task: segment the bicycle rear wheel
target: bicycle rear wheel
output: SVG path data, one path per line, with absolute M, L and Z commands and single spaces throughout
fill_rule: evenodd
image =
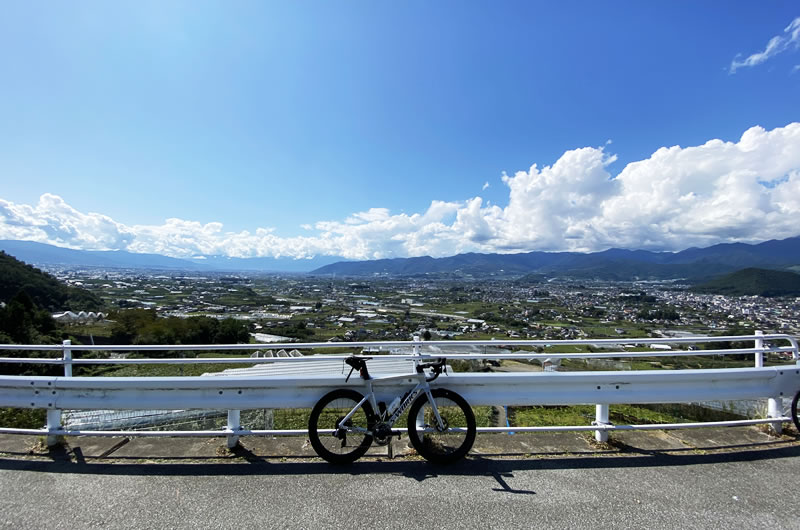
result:
M 454 392 L 444 389 L 433 389 L 431 393 L 444 426 L 443 431 L 438 428 L 434 410 L 426 395 L 422 394 L 413 404 L 409 412 L 408 421 L 408 436 L 414 448 L 428 461 L 438 464 L 447 464 L 452 463 L 464 457 L 472 447 L 476 434 L 476 421 L 471 408 L 464 398 Z
M 366 453 L 373 441 L 373 437 L 369 433 L 337 428 L 340 423 L 358 404 L 364 397 L 356 391 L 347 389 L 339 389 L 326 394 L 315 406 L 310 414 L 308 431 L 311 444 L 318 455 L 330 463 L 339 464 L 352 463 Z M 373 417 L 373 412 L 369 402 L 365 402 L 346 423 L 346 427 L 367 430 Z
M 791 405 L 791 409 L 792 419 L 796 429 L 800 432 L 800 418 L 798 414 L 798 406 L 800 399 L 800 390 L 794 397 Z

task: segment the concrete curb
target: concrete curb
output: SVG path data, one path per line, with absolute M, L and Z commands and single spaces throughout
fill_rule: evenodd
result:
M 732 453 L 796 447 L 800 450 L 800 436 L 792 429 L 780 436 L 771 435 L 756 427 L 712 428 L 664 431 L 614 431 L 608 444 L 595 443 L 591 432 L 523 433 L 515 434 L 484 434 L 478 436 L 469 458 L 512 459 L 577 457 L 584 458 L 602 458 L 618 456 L 689 455 L 716 453 Z M 302 461 L 319 460 L 305 437 L 242 437 L 239 446 L 232 450 L 227 449 L 225 438 L 178 438 L 66 437 L 63 445 L 50 450 L 43 445 L 43 437 L 18 435 L 0 435 L 0 458 L 9 459 L 110 463 L 119 462 L 237 462 L 258 460 L 271 461 Z M 373 446 L 364 459 L 381 460 L 420 460 L 419 456 L 409 447 L 406 439 L 393 440 L 391 457 L 387 447 Z

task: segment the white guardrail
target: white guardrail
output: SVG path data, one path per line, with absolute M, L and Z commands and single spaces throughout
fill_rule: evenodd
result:
M 543 427 L 501 427 L 479 428 L 479 432 L 595 431 L 596 440 L 607 441 L 608 431 L 634 429 L 672 429 L 712 426 L 731 426 L 767 423 L 779 434 L 782 422 L 792 421 L 783 410 L 783 402 L 800 391 L 800 353 L 797 339 L 791 335 L 757 333 L 745 336 L 689 337 L 650 339 L 429 341 L 363 342 L 214 345 L 152 345 L 96 346 L 74 345 L 67 341 L 60 345 L 0 345 L 0 351 L 61 351 L 60 358 L 0 357 L 0 363 L 64 365 L 64 376 L 0 376 L 0 406 L 47 409 L 47 425 L 41 429 L 0 428 L 0 433 L 47 435 L 47 444 L 55 445 L 57 435 L 90 436 L 226 436 L 230 447 L 243 435 L 304 435 L 306 430 L 246 430 L 239 425 L 240 411 L 246 409 L 311 408 L 326 393 L 339 387 L 361 388 L 362 380 L 355 376 L 346 384 L 343 375 L 314 374 L 208 377 L 72 377 L 73 365 L 124 364 L 255 364 L 275 362 L 298 363 L 323 360 L 340 365 L 348 355 L 338 354 L 291 357 L 204 358 L 73 358 L 72 351 L 136 352 L 159 351 L 233 351 L 287 348 L 299 350 L 333 348 L 363 349 L 371 355 L 377 350 L 404 350 L 410 353 L 386 356 L 392 359 L 425 359 L 445 357 L 451 360 L 556 359 L 614 359 L 745 354 L 754 355 L 754 367 L 719 369 L 595 371 L 587 372 L 447 373 L 431 385 L 446 387 L 462 395 L 472 405 L 510 406 L 595 404 L 596 420 L 590 425 Z M 61 411 L 65 409 L 102 410 L 211 409 L 228 410 L 228 426 L 222 430 L 167 431 L 73 430 L 62 428 Z M 617 425 L 609 423 L 609 405 L 671 403 L 749 399 L 768 399 L 768 418 L 714 422 L 634 425 Z M 740 349 L 657 349 L 641 352 L 604 350 L 613 346 L 667 344 L 675 346 L 753 340 L 753 347 Z M 388 402 L 411 385 L 402 379 L 375 386 L 377 398 Z M 504 346 L 513 350 L 509 353 L 452 353 L 453 348 L 474 349 Z M 793 359 L 782 365 L 765 367 L 763 361 L 765 353 L 778 353 Z M 587 344 L 605 351 L 593 353 L 571 353 L 552 349 Z M 549 346 L 548 353 L 535 353 L 512 348 Z

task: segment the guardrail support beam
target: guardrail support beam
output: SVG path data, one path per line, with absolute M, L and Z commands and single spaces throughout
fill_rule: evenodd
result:
M 48 409 L 46 412 L 46 418 L 47 422 L 46 429 L 49 431 L 57 431 L 61 429 L 61 410 L 57 409 Z M 49 447 L 53 447 L 58 445 L 58 435 L 54 434 L 48 434 L 46 437 L 46 445 Z
M 609 424 L 609 404 L 596 404 L 596 414 L 595 425 L 605 425 Z M 597 442 L 606 443 L 608 440 L 608 431 L 602 430 L 595 430 L 595 439 Z
M 227 425 L 227 432 L 237 432 L 241 430 L 240 419 L 240 410 L 228 410 Z M 232 449 L 238 445 L 239 441 L 239 436 L 234 434 L 229 434 L 227 437 L 227 448 Z
M 779 418 L 783 417 L 782 408 L 782 404 L 783 400 L 781 396 L 777 398 L 768 398 L 768 418 Z M 782 425 L 781 421 L 776 421 L 769 424 L 771 429 L 774 434 L 778 435 L 782 434 Z

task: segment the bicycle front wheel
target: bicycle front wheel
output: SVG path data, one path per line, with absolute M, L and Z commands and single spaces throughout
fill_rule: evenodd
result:
M 476 421 L 472 410 L 466 400 L 454 392 L 444 389 L 433 389 L 431 393 L 437 410 L 445 428 L 441 428 L 438 424 L 434 410 L 426 394 L 422 394 L 411 407 L 408 418 L 408 436 L 413 446 L 421 456 L 432 463 L 441 464 L 452 463 L 464 457 L 472 447 L 476 434 Z
M 311 444 L 318 455 L 330 463 L 339 464 L 347 464 L 353 462 L 365 454 L 371 445 L 374 438 L 367 432 L 371 427 L 370 422 L 373 417 L 373 411 L 368 401 L 358 408 L 351 417 L 345 423 L 343 428 L 339 427 L 344 419 L 359 403 L 364 397 L 356 391 L 347 389 L 339 389 L 326 394 L 315 406 L 310 414 L 308 433 Z

